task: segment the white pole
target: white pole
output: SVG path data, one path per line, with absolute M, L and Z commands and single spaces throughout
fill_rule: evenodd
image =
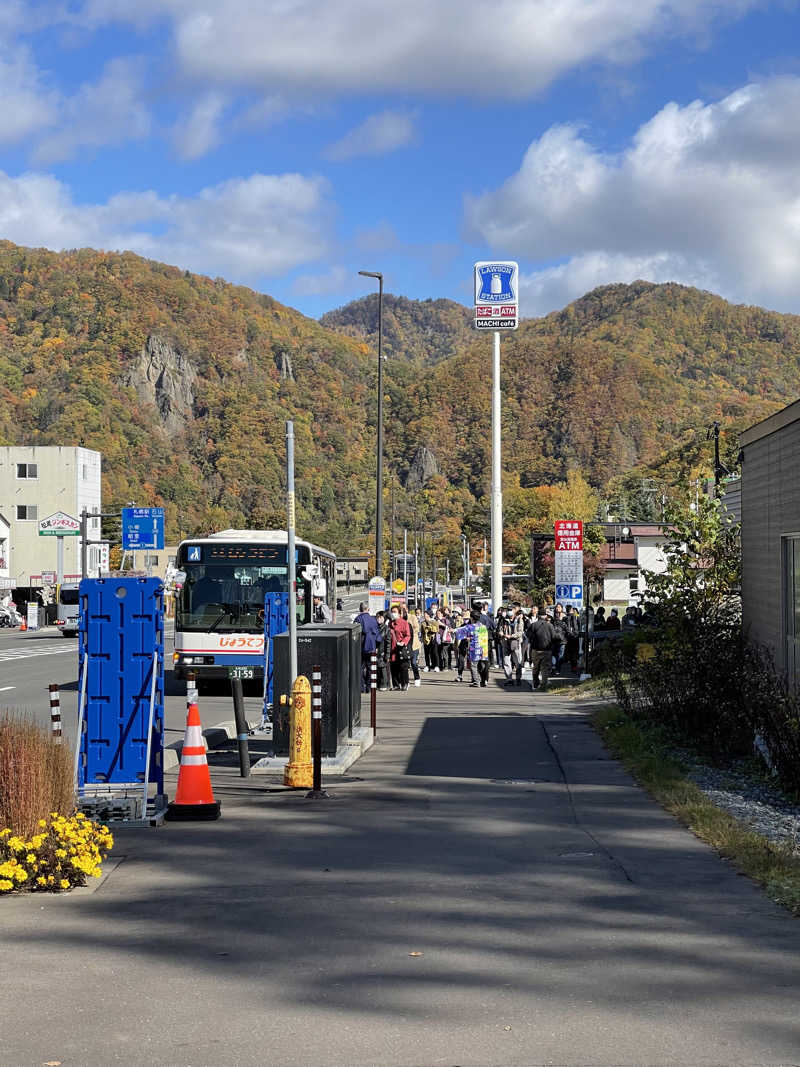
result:
M 404 528 L 403 535 L 403 541 L 404 547 L 403 551 L 404 555 L 403 572 L 403 579 L 406 590 L 405 588 L 406 605 L 408 606 L 409 602 L 408 589 L 408 553 L 407 530 L 408 529 Z
M 492 469 L 491 492 L 491 587 L 492 609 L 495 613 L 502 602 L 502 493 L 501 470 L 501 403 L 500 380 L 500 331 L 494 331 L 493 338 L 492 430 Z
M 59 590 L 62 583 L 63 583 L 64 571 L 64 536 L 57 536 L 57 586 Z

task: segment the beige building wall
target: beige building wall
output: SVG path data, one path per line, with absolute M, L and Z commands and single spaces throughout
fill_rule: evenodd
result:
M 10 523 L 10 543 L 9 575 L 22 587 L 39 584 L 42 571 L 57 570 L 57 538 L 38 536 L 38 521 L 60 510 L 77 519 L 83 508 L 100 513 L 102 507 L 101 492 L 101 453 L 81 447 L 51 446 L 1 446 L 0 451 L 0 511 Z M 64 577 L 80 577 L 80 546 L 78 537 L 64 537 Z M 100 540 L 100 518 L 88 520 L 89 540 Z

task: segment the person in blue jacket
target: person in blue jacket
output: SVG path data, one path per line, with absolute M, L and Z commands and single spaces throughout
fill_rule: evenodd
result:
M 362 630 L 361 641 L 362 664 L 361 681 L 361 692 L 366 694 L 370 690 L 370 662 L 372 654 L 376 651 L 380 632 L 376 618 L 368 612 L 366 604 L 362 602 L 359 605 L 359 614 L 355 617 L 354 622 L 359 624 Z

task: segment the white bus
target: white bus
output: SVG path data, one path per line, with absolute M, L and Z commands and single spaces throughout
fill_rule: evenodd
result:
M 174 645 L 174 672 L 181 679 L 191 670 L 199 681 L 227 678 L 229 666 L 253 667 L 244 675 L 263 679 L 264 649 L 264 596 L 268 592 L 288 593 L 287 531 L 226 530 L 203 538 L 188 538 L 178 546 L 175 566 L 185 577 L 176 598 Z M 335 554 L 296 538 L 296 607 L 298 623 L 313 622 L 313 597 L 321 596 L 334 616 L 336 592 Z

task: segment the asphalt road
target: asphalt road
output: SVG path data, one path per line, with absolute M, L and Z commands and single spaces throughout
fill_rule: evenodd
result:
M 56 627 L 48 627 L 39 631 L 23 633 L 18 630 L 0 629 L 0 709 L 9 709 L 29 714 L 42 725 L 50 725 L 48 685 L 54 682 L 60 686 L 63 728 L 70 744 L 74 742 L 77 719 L 78 638 L 64 637 Z M 183 737 L 186 715 L 185 683 L 174 678 L 171 668 L 173 645 L 173 624 L 168 619 L 165 628 L 165 740 L 168 744 Z M 223 683 L 201 698 L 201 715 L 204 727 L 233 719 L 232 700 L 228 686 Z M 343 598 L 343 617 L 348 620 L 358 609 L 359 601 L 367 598 L 363 589 Z M 258 721 L 261 713 L 261 697 L 245 694 L 245 712 L 249 721 Z
M 27 713 L 43 725 L 49 725 L 50 719 L 48 685 L 55 682 L 60 688 L 63 730 L 70 744 L 74 743 L 77 720 L 78 670 L 77 653 L 78 639 L 64 637 L 54 627 L 35 632 L 21 633 L 16 630 L 0 630 L 0 708 Z M 167 744 L 183 737 L 186 717 L 186 683 L 176 680 L 171 669 L 173 643 L 171 622 L 165 633 L 165 740 Z M 201 711 L 204 727 L 233 719 L 232 699 L 228 687 L 222 683 L 212 693 L 202 696 Z M 257 696 L 245 696 L 245 713 L 252 722 L 260 718 L 261 699 Z

